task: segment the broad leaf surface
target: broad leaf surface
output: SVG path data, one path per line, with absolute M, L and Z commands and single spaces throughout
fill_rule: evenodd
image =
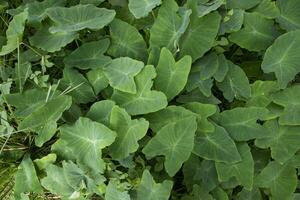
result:
M 136 18 L 140 18 L 145 17 L 149 14 L 148 13 L 152 11 L 152 9 L 161 4 L 161 0 L 129 0 L 129 2 L 128 6 L 130 11 L 135 17 Z

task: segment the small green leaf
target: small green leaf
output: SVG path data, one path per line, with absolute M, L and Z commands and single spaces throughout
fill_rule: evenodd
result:
M 118 189 L 116 184 L 115 184 L 111 181 L 110 181 L 106 189 L 105 196 L 105 200 L 130 200 L 130 198 L 129 194 L 125 191 L 121 191 Z
M 186 56 L 182 58 L 178 61 L 176 62 L 171 52 L 166 48 L 162 48 L 158 65 L 156 68 L 157 72 L 157 77 L 156 77 L 154 82 L 154 86 L 156 89 L 165 93 L 169 102 L 172 99 L 180 93 L 184 88 L 187 82 L 188 75 L 190 71 L 192 61 L 190 56 Z
M 266 51 L 262 64 L 262 70 L 266 73 L 274 72 L 278 81 L 279 87 L 283 90 L 291 80 L 292 81 L 296 75 L 296 74 L 300 72 L 300 68 L 298 64 L 296 64 L 300 62 L 300 55 L 297 53 L 300 52 L 300 31 L 292 31 L 282 35 L 278 37 L 275 41 Z
M 105 67 L 103 72 L 108 79 L 109 80 L 109 84 L 115 89 L 124 92 L 134 94 L 136 94 L 137 91 L 136 86 L 134 79 L 135 76 L 141 71 L 144 66 L 143 62 L 132 59 L 128 57 L 121 57 L 115 59 L 110 62 L 110 64 Z
M 115 141 L 116 133 L 100 123 L 91 121 L 90 119 L 81 117 L 76 122 L 74 125 L 64 125 L 60 127 L 60 136 L 62 140 L 66 142 L 67 147 L 69 147 L 75 155 L 78 161 L 84 165 L 87 166 L 95 172 L 103 172 L 104 168 L 104 162 L 101 157 L 101 150 L 107 146 L 111 145 Z
M 295 168 L 291 167 L 288 165 L 281 165 L 275 161 L 271 161 L 261 172 L 256 178 L 255 180 L 255 184 L 259 187 L 265 188 L 269 188 L 271 191 L 272 199 L 277 200 L 285 199 L 288 198 L 288 199 L 293 195 L 291 194 L 295 191 L 297 184 L 297 177 Z
M 19 47 L 21 42 L 22 42 L 23 34 L 25 27 L 25 23 L 28 17 L 28 13 L 27 8 L 25 11 L 20 13 L 20 14 L 15 15 L 10 23 L 9 22 L 8 28 L 6 31 L 7 42 L 6 45 L 2 46 L 0 53 L 0 56 L 3 56 L 10 53 L 15 50 Z
M 145 17 L 149 14 L 148 13 L 152 11 L 152 9 L 161 4 L 161 0 L 129 0 L 129 2 L 128 6 L 130 11 L 137 19 L 140 18 Z
M 216 168 L 218 175 L 220 181 L 227 181 L 232 177 L 236 177 L 239 182 L 243 186 L 248 190 L 252 190 L 253 185 L 254 171 L 254 163 L 250 149 L 247 143 L 242 143 L 238 145 L 237 146 L 242 159 L 240 162 L 234 163 L 226 163 L 216 162 Z
M 109 10 L 105 8 L 99 8 L 95 6 L 90 4 L 86 5 L 79 5 L 81 4 L 75 6 L 67 8 L 68 7 L 59 7 L 51 8 L 47 9 L 47 14 L 50 18 L 56 24 L 49 29 L 50 33 L 64 32 L 72 32 L 79 31 L 83 29 L 88 28 L 92 30 L 98 30 L 109 24 L 113 20 L 115 16 L 115 10 Z
M 96 95 L 104 89 L 108 87 L 109 83 L 109 82 L 104 73 L 102 68 L 97 68 L 90 71 L 86 74 L 88 80 L 92 86 Z
M 76 67 L 80 69 L 86 69 L 102 67 L 104 66 L 111 61 L 110 57 L 103 55 L 107 50 L 110 44 L 109 40 L 107 39 L 102 39 L 104 40 L 89 42 L 90 43 L 85 43 L 74 51 L 71 54 L 64 58 L 64 63 L 69 67 Z
M 110 117 L 112 109 L 114 106 L 115 104 L 116 103 L 110 100 L 101 100 L 103 101 L 99 101 L 93 104 L 90 109 L 86 115 L 86 117 L 90 118 L 92 120 L 103 124 L 107 126 L 110 126 Z
M 15 180 L 14 193 L 16 199 L 19 199 L 22 192 L 23 193 L 31 192 L 35 192 L 39 193 L 42 192 L 42 188 L 39 182 L 34 166 L 32 161 L 28 155 L 26 155 L 19 166 L 15 176 Z
M 111 154 L 114 159 L 123 159 L 127 157 L 132 153 L 133 153 L 137 150 L 139 146 L 138 141 L 144 137 L 147 132 L 149 126 L 149 122 L 142 118 L 132 120 L 129 114 L 123 109 L 117 106 L 113 106 L 110 117 L 110 127 L 117 132 L 117 136 L 115 141 L 109 148 Z
M 56 154 L 52 153 L 49 154 L 39 159 L 35 159 L 34 162 L 40 170 L 43 170 L 47 168 L 48 165 L 49 167 L 49 165 L 54 163 L 55 162 L 57 158 Z
M 193 153 L 199 156 L 208 160 L 212 160 L 220 162 L 231 163 L 239 162 L 241 159 L 240 155 L 234 142 L 230 137 L 225 129 L 221 127 L 216 125 L 214 131 L 212 132 L 198 132 L 196 135 L 195 139 L 195 143 L 193 151 Z
M 170 176 L 174 176 L 178 171 L 181 167 L 184 162 L 187 161 L 193 149 L 194 145 L 193 146 L 194 140 L 195 132 L 197 128 L 196 117 L 188 117 L 177 122 L 168 124 L 159 130 L 155 136 L 150 140 L 143 150 L 143 152 L 148 158 L 152 158 L 158 155 L 165 155 L 165 168 L 167 172 Z
M 126 56 L 142 61 L 146 61 L 148 55 L 146 43 L 143 38 L 142 36 L 135 27 L 125 22 L 118 19 L 115 19 L 110 25 L 111 46 L 110 47 L 108 51 L 108 54 L 114 57 L 121 57 Z
M 254 0 L 250 1 L 246 0 L 227 0 L 226 2 L 227 8 L 238 8 L 243 9 L 245 10 L 253 7 L 260 3 L 263 0 Z
M 169 180 L 166 180 L 161 183 L 156 183 L 150 173 L 147 169 L 145 169 L 142 176 L 141 182 L 138 188 L 137 189 L 137 200 L 168 200 L 170 196 L 171 190 L 173 186 L 173 182 Z
M 150 113 L 155 112 L 164 108 L 167 106 L 167 99 L 164 93 L 153 90 L 151 90 L 153 83 L 152 79 L 156 78 L 156 73 L 154 67 L 150 65 L 144 67 L 142 71 L 135 77 L 135 81 L 137 88 L 137 93 L 133 94 L 122 92 L 115 89 L 112 98 L 117 104 L 126 109 L 127 112 L 131 115 L 147 114 Z

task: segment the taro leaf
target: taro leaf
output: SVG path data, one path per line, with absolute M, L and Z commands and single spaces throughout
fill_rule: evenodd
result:
M 218 61 L 218 57 L 216 53 L 212 52 L 203 57 L 199 60 L 195 62 L 192 69 L 194 73 L 196 70 L 199 71 L 199 75 L 200 80 L 205 80 L 211 78 L 217 72 L 219 65 Z
M 236 8 L 243 9 L 245 10 L 253 7 L 260 3 L 263 0 L 250 0 L 252 1 L 246 0 L 227 0 L 226 3 L 227 8 Z
M 29 156 L 30 155 L 25 155 L 25 156 L 22 161 L 18 168 L 18 170 L 16 173 L 15 177 L 14 194 L 16 199 L 20 198 L 21 193 L 30 192 L 35 192 L 39 193 L 43 191 L 38 179 L 33 163 Z
M 276 2 L 269 0 L 262 0 L 261 3 L 252 10 L 254 12 L 256 12 L 268 19 L 273 19 L 279 16 L 280 14 L 280 12 L 277 6 L 276 7 Z M 278 4 L 278 1 L 277 2 Z
M 244 18 L 244 10 L 240 9 L 232 9 L 232 15 L 228 16 L 226 15 L 222 21 L 221 25 L 220 26 L 220 31 L 219 29 L 220 34 L 230 33 L 235 32 L 240 30 L 243 24 Z M 226 19 L 228 20 L 225 20 Z
M 48 31 L 48 27 L 43 27 L 43 28 L 37 31 L 33 36 L 29 38 L 30 43 L 34 46 L 48 52 L 53 52 L 61 50 L 61 49 L 78 37 L 78 34 L 74 32 L 66 32 L 62 31 L 62 32 L 53 33 L 53 34 Z
M 272 93 L 280 89 L 277 87 L 277 83 L 273 81 L 262 81 L 258 80 L 251 84 L 251 98 L 247 100 L 247 104 L 245 104 L 249 107 L 253 106 L 260 107 L 265 107 L 269 105 L 272 101 Z
M 35 159 L 34 162 L 37 165 L 38 169 L 42 170 L 46 169 L 49 165 L 55 163 L 55 162 L 57 158 L 56 154 L 52 153 L 49 154 L 39 159 Z
M 297 53 L 300 52 L 300 31 L 292 31 L 282 35 L 278 37 L 275 41 L 266 51 L 262 64 L 262 70 L 266 73 L 274 72 L 278 81 L 279 87 L 282 89 L 286 87 L 289 82 L 293 80 L 296 74 L 300 72 L 300 67 L 298 64 L 300 61 L 300 54 Z
M 31 69 L 32 66 L 30 62 L 27 61 L 23 62 L 22 63 L 22 59 L 19 59 L 19 62 L 15 64 L 15 70 L 16 78 L 15 82 L 20 92 L 22 93 L 23 89 L 23 87 L 26 81 L 29 77 L 32 72 Z
M 146 118 L 150 123 L 150 128 L 155 132 L 157 132 L 166 125 L 170 123 L 175 123 L 181 120 L 186 118 L 190 118 L 192 116 L 198 117 L 198 121 L 201 117 L 202 116 L 198 116 L 192 112 L 180 106 L 174 106 L 171 105 L 164 109 L 154 113 L 152 113 L 146 116 Z
M 167 99 L 163 92 L 156 91 L 151 89 L 153 83 L 152 79 L 154 79 L 156 75 L 155 68 L 150 65 L 144 67 L 142 71 L 135 77 L 135 81 L 137 88 L 137 93 L 133 94 L 122 92 L 115 89 L 112 98 L 117 104 L 126 109 L 126 110 L 130 115 L 134 115 L 145 114 L 155 112 L 164 108 L 167 106 Z
M 47 16 L 46 9 L 50 8 L 51 7 L 57 7 L 64 6 L 66 2 L 66 0 L 59 0 L 61 1 L 53 0 L 46 0 L 41 2 L 35 1 L 32 2 L 27 4 L 28 8 L 28 23 L 32 24 L 34 25 L 42 22 Z
M 103 124 L 107 126 L 111 125 L 110 124 L 110 117 L 112 109 L 114 106 L 115 104 L 116 103 L 110 100 L 101 100 L 103 101 L 99 101 L 93 104 L 90 109 L 86 115 L 86 117 L 90 118 L 92 120 Z
M 300 6 L 298 1 L 296 0 L 291 0 L 287 1 L 281 0 L 277 0 L 276 3 L 280 11 L 280 15 L 277 17 L 277 21 L 279 22 L 280 27 L 288 31 L 295 30 L 300 28 L 300 15 L 299 10 Z
M 45 101 L 47 97 L 47 92 L 43 90 L 39 89 L 31 89 L 27 90 L 22 93 L 18 93 L 6 94 L 4 97 L 5 101 L 10 105 L 15 107 L 16 109 L 14 113 L 16 117 L 24 118 L 31 114 L 32 112 L 42 106 L 46 103 Z M 22 99 L 22 101 L 19 100 Z
M 189 77 L 186 88 L 188 92 L 190 92 L 195 89 L 199 89 L 201 92 L 205 97 L 209 97 L 212 96 L 212 90 L 211 92 L 213 85 L 213 80 L 212 78 L 204 80 L 199 79 L 200 71 L 193 71 L 198 69 L 194 68 L 193 69 Z
M 274 21 L 263 18 L 260 14 L 256 13 L 245 13 L 244 16 L 244 27 L 240 30 L 237 32 L 232 33 L 229 37 L 229 40 L 243 48 L 245 48 L 251 51 L 259 51 L 264 50 L 272 44 L 274 40 L 278 33 L 275 31 Z
M 209 104 L 203 104 L 199 102 L 192 102 L 184 105 L 185 108 L 193 112 L 198 115 L 197 118 L 197 131 L 206 132 L 213 132 L 215 129 L 214 125 L 207 119 L 209 117 L 216 113 L 217 109 L 215 105 Z
M 182 103 L 195 102 L 199 102 L 207 104 L 212 104 L 216 105 L 221 103 L 222 102 L 213 95 L 208 96 L 208 97 L 203 94 L 199 89 L 195 89 L 190 92 L 184 95 L 180 95 L 176 100 L 177 102 Z
M 166 95 L 169 102 L 171 100 L 180 93 L 184 88 L 187 82 L 189 71 L 190 73 L 191 63 L 192 61 L 190 56 L 186 56 L 182 58 L 176 62 L 171 52 L 166 48 L 162 48 L 158 65 L 156 68 L 157 72 L 157 77 L 155 78 L 154 85 L 155 89 L 162 91 Z
M 224 5 L 224 0 L 212 0 L 214 1 L 205 2 L 207 3 L 198 2 L 197 5 L 197 9 L 198 17 L 201 17 L 207 14 L 208 14 L 213 11 L 218 9 L 223 3 Z
M 71 148 L 67 146 L 67 142 L 61 139 L 58 139 L 51 147 L 51 151 L 61 157 L 67 160 L 76 160 L 76 155 L 74 154 L 73 153 Z
M 250 151 L 250 147 L 246 144 L 248 143 L 242 143 L 237 145 L 238 150 L 241 156 L 242 161 L 235 163 L 226 163 L 216 162 L 216 169 L 218 174 L 219 180 L 223 182 L 228 180 L 232 177 L 236 177 L 240 184 L 246 188 L 248 190 L 252 190 L 253 185 L 254 171 L 254 163 L 251 152 Z
M 80 4 L 92 4 L 96 6 L 97 6 L 104 1 L 106 0 L 80 0 Z
M 284 125 L 300 125 L 300 108 L 299 95 L 300 87 L 299 85 L 295 85 L 293 86 L 285 89 L 285 90 L 278 92 L 273 95 L 273 101 L 277 104 L 284 107 L 284 109 L 280 116 L 279 120 L 279 124 Z
M 68 96 L 60 95 L 62 96 L 55 97 L 42 105 L 36 109 L 32 111 L 32 113 L 25 117 L 23 121 L 20 122 L 19 126 L 19 130 L 29 129 L 31 130 L 35 130 L 38 134 L 37 138 L 36 139 L 36 145 L 41 146 L 45 142 L 49 140 L 54 134 L 56 130 L 56 122 L 61 116 L 63 112 L 69 108 L 70 108 L 72 101 L 70 97 Z
M 98 190 L 97 186 L 95 184 L 94 180 L 93 180 L 85 174 L 83 170 L 81 169 L 75 164 L 71 161 L 68 162 L 64 161 L 63 161 L 62 165 L 63 167 L 64 175 L 68 184 L 75 190 L 78 191 L 84 187 L 90 193 L 94 193 L 92 192 L 100 193 L 96 190 Z M 105 179 L 104 177 L 100 176 L 99 175 L 98 183 L 102 183 Z
M 110 145 L 115 141 L 116 133 L 100 123 L 91 121 L 90 119 L 81 117 L 76 122 L 74 125 L 64 125 L 60 127 L 60 136 L 63 141 L 66 142 L 66 146 L 72 150 L 73 154 L 75 154 L 77 159 L 79 163 L 92 169 L 96 173 L 103 172 L 104 168 L 104 162 L 101 157 L 102 151 L 100 150 Z
M 173 182 L 169 180 L 165 180 L 161 183 L 156 183 L 150 173 L 147 169 L 145 169 L 142 176 L 141 182 L 138 188 L 137 189 L 137 200 L 168 200 L 173 186 Z
M 93 30 L 98 30 L 109 24 L 113 20 L 115 16 L 115 10 L 109 10 L 105 8 L 99 8 L 93 5 L 90 4 L 86 5 L 77 5 L 69 8 L 65 7 L 55 7 L 47 9 L 47 14 L 50 18 L 56 24 L 49 29 L 50 33 L 64 32 L 72 32 L 79 31 L 86 28 Z
M 63 78 L 61 82 L 60 86 L 63 90 L 67 90 L 68 93 L 73 97 L 76 102 L 81 103 L 86 103 L 94 101 L 96 97 L 92 87 L 91 87 L 89 83 L 83 75 L 76 70 L 71 68 L 65 68 L 63 71 Z
M 278 120 L 271 120 L 273 121 L 268 121 L 263 125 L 268 129 L 269 133 L 265 138 L 262 138 L 258 139 L 255 141 L 255 145 L 261 148 L 266 148 L 270 147 L 271 151 L 271 155 L 273 159 L 282 164 L 286 162 L 295 155 L 295 154 L 300 148 L 298 141 L 299 141 L 300 137 L 300 127 L 298 126 L 280 126 L 277 121 Z
M 103 55 L 107 50 L 109 46 L 110 43 L 108 39 L 102 39 L 104 40 L 89 42 L 90 43 L 85 43 L 81 46 L 75 50 L 69 55 L 64 58 L 64 62 L 67 67 L 76 67 L 80 69 L 88 69 L 102 67 L 106 65 L 111 60 L 110 57 Z
M 119 160 L 124 159 L 137 150 L 139 146 L 138 141 L 144 137 L 147 132 L 149 126 L 149 122 L 142 118 L 132 120 L 129 114 L 122 108 L 117 107 L 119 106 L 113 106 L 110 116 L 110 127 L 117 132 L 117 136 L 114 142 L 109 148 L 112 158 Z
M 222 91 L 225 98 L 230 101 L 233 101 L 234 98 L 241 99 L 246 99 L 250 97 L 251 95 L 251 90 L 250 86 L 249 81 L 244 71 L 238 66 L 229 61 L 228 62 L 229 70 L 223 82 L 219 83 L 217 83 L 218 88 Z
M 201 184 L 201 186 L 197 185 L 194 185 L 193 188 L 193 190 L 191 195 L 187 195 L 182 198 L 182 200 L 214 200 L 214 199 L 211 195 L 207 190 L 205 190 Z
M 25 27 L 25 23 L 28 17 L 28 13 L 27 8 L 26 10 L 19 14 L 15 15 L 10 23 L 9 22 L 8 28 L 6 31 L 6 35 L 7 43 L 3 46 L 1 47 L 0 56 L 3 56 L 10 53 L 19 47 L 20 43 L 22 42 L 23 34 Z
M 164 165 L 167 172 L 171 177 L 175 175 L 181 167 L 184 162 L 187 161 L 193 149 L 194 145 L 193 146 L 194 140 L 195 132 L 197 128 L 196 117 L 188 117 L 176 122 L 168 124 L 159 130 L 156 135 L 152 138 L 144 148 L 143 151 L 147 158 L 152 158 L 158 155 L 165 155 L 165 161 Z
M 297 184 L 297 180 L 296 169 L 288 165 L 281 165 L 275 161 L 271 161 L 262 171 L 256 178 L 255 180 L 255 184 L 259 187 L 265 188 L 269 188 L 271 191 L 271 195 L 273 200 L 289 199 L 296 188 Z
M 215 163 L 213 161 L 205 160 L 201 161 L 199 157 L 193 154 L 192 153 L 189 159 L 189 160 L 185 162 L 183 167 L 184 181 L 185 185 L 191 190 L 194 184 L 195 185 L 202 185 L 207 191 L 211 191 L 212 190 L 216 187 L 218 183 L 218 179 L 215 167 Z
M 105 200 L 130 200 L 130 198 L 129 194 L 125 191 L 120 191 L 117 186 L 116 184 L 111 181 L 110 181 L 106 189 L 105 194 Z
M 50 140 L 55 134 L 57 130 L 57 124 L 55 120 L 51 121 L 49 121 L 41 126 L 34 129 L 37 134 L 37 136 L 35 138 L 35 145 L 39 147 L 40 147 L 46 142 Z M 63 113 L 61 112 L 60 112 L 61 114 Z
M 128 7 L 130 11 L 134 16 L 134 17 L 138 19 L 144 17 L 146 17 L 152 10 L 153 9 L 157 6 L 161 4 L 161 0 L 129 0 L 129 2 Z
M 65 177 L 64 173 L 63 168 L 59 167 L 55 165 L 49 165 L 46 169 L 47 176 L 41 180 L 41 185 L 42 183 L 43 187 L 50 191 L 53 195 L 54 194 L 62 196 L 64 199 L 68 199 L 74 195 L 78 195 L 78 192 L 73 189 L 68 183 Z
M 268 133 L 266 128 L 261 125 L 257 123 L 257 120 L 262 120 L 267 116 L 269 111 L 265 108 L 257 107 L 239 107 L 233 109 L 224 111 L 218 115 L 217 119 L 218 123 L 226 129 L 231 137 L 235 140 L 238 141 L 245 141 L 257 138 L 262 138 L 268 136 Z
M 182 57 L 185 55 L 191 55 L 193 62 L 204 55 L 214 44 L 215 38 L 217 35 L 219 28 L 221 17 L 217 12 L 211 13 L 205 16 L 199 18 L 196 12 L 194 12 L 197 8 L 195 6 L 192 8 L 193 12 L 191 16 L 190 23 L 180 42 L 179 56 Z
M 96 95 L 101 91 L 107 87 L 109 83 L 109 82 L 104 73 L 102 68 L 97 68 L 90 71 L 86 74 L 88 80 L 92 86 Z
M 142 61 L 146 61 L 147 59 L 147 55 L 148 55 L 146 43 L 143 38 L 142 36 L 135 27 L 121 20 L 117 19 L 115 19 L 110 25 L 111 46 L 110 47 L 108 51 L 108 54 L 114 57 L 119 57 L 126 56 Z
M 262 197 L 261 193 L 259 189 L 255 187 L 256 188 L 254 188 L 250 191 L 244 188 L 242 190 L 237 196 L 237 200 L 263 200 Z
M 150 47 L 164 47 L 168 48 L 171 52 L 175 52 L 178 46 L 179 40 L 186 30 L 189 23 L 189 17 L 191 13 L 191 10 L 186 10 L 178 14 L 179 8 L 175 0 L 165 0 L 159 10 L 157 18 L 154 23 L 150 31 Z
M 218 69 L 214 74 L 213 76 L 216 81 L 221 82 L 224 80 L 228 72 L 229 68 L 227 60 L 223 54 L 219 54 L 221 55 L 218 55 Z
M 241 158 L 236 146 L 234 142 L 230 137 L 225 129 L 219 126 L 215 125 L 215 130 L 212 132 L 198 132 L 196 135 L 195 139 L 195 143 L 193 151 L 193 153 L 199 156 L 208 160 L 212 160 L 220 162 L 231 163 L 233 163 L 241 161 Z
M 137 92 L 136 84 L 134 80 L 134 77 L 141 71 L 144 66 L 144 62 L 138 61 L 128 57 L 121 57 L 115 59 L 110 62 L 110 64 L 105 67 L 103 72 L 108 79 L 109 80 L 109 84 L 115 89 L 124 92 L 132 94 L 136 94 Z

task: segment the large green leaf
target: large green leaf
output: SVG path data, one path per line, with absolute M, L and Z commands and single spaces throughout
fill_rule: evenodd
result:
M 165 93 L 169 102 L 172 99 L 180 93 L 184 88 L 187 82 L 188 75 L 190 71 L 191 65 L 191 58 L 190 56 L 186 56 L 182 58 L 176 62 L 171 52 L 166 48 L 162 48 L 158 65 L 156 68 L 157 72 L 157 77 L 155 78 L 154 85 L 155 89 L 156 89 Z
M 55 52 L 60 50 L 68 44 L 78 37 L 78 34 L 74 32 L 67 32 L 63 31 L 61 32 L 51 33 L 48 31 L 48 27 L 43 27 L 43 28 L 37 31 L 33 36 L 29 38 L 30 43 L 34 46 L 48 52 Z
M 121 57 L 115 59 L 110 62 L 110 64 L 105 67 L 103 72 L 108 79 L 109 80 L 109 84 L 116 90 L 128 93 L 135 94 L 137 93 L 136 82 L 135 84 L 134 78 L 142 69 L 144 66 L 143 62 L 135 60 L 131 58 L 127 57 Z
M 240 162 L 234 163 L 226 163 L 216 162 L 216 168 L 218 175 L 220 181 L 226 181 L 230 179 L 232 177 L 236 177 L 239 182 L 243 186 L 248 190 L 252 190 L 254 174 L 254 163 L 251 152 L 250 151 L 250 147 L 246 144 L 248 143 L 242 143 L 238 145 L 237 146 L 242 159 Z
M 142 71 L 135 77 L 135 81 L 137 89 L 137 93 L 133 94 L 122 92 L 115 89 L 112 98 L 117 104 L 126 109 L 126 110 L 130 115 L 134 115 L 145 114 L 155 112 L 164 108 L 167 106 L 167 99 L 165 95 L 161 92 L 156 91 L 151 89 L 153 83 L 152 79 L 156 78 L 156 73 L 154 67 L 150 65 L 144 67 Z
M 271 20 L 265 19 L 264 17 L 257 13 L 245 13 L 244 16 L 244 27 L 240 30 L 237 32 L 232 33 L 229 37 L 230 38 L 228 39 L 237 44 L 243 48 L 245 48 L 251 51 L 259 51 L 264 50 L 272 44 L 277 34 L 274 24 L 275 23 Z
M 241 99 L 246 99 L 250 97 L 251 95 L 251 90 L 250 86 L 249 81 L 244 71 L 238 66 L 229 61 L 228 62 L 229 70 L 222 83 L 217 83 L 217 85 L 221 91 L 222 91 L 225 98 L 230 101 L 233 101 L 234 98 Z
M 180 106 L 173 106 L 171 105 L 164 109 L 157 112 L 146 115 L 146 119 L 150 122 L 150 127 L 154 132 L 158 132 L 161 128 L 170 123 L 175 123 L 185 118 L 188 118 L 192 116 L 198 117 L 198 120 L 201 119 L 201 116 L 198 116 L 192 112 Z
M 269 111 L 265 108 L 257 107 L 240 107 L 224 111 L 217 116 L 218 125 L 219 124 L 225 128 L 233 139 L 237 141 L 245 141 L 257 138 L 262 138 L 268 135 L 268 133 L 266 129 L 261 125 L 257 123 L 257 120 L 262 120 L 267 116 Z
M 195 139 L 195 143 L 193 151 L 193 153 L 205 159 L 210 160 L 219 161 L 217 162 L 233 163 L 241 161 L 241 158 L 236 146 L 234 142 L 230 137 L 224 128 L 221 127 L 216 125 L 215 128 L 216 129 L 212 132 L 198 132 L 196 135 Z
M 71 68 L 65 68 L 63 71 L 63 78 L 61 81 L 60 87 L 71 95 L 76 102 L 81 103 L 85 103 L 89 102 L 94 101 L 96 97 L 92 87 L 90 85 L 86 78 L 76 70 Z
M 110 44 L 109 40 L 107 39 L 103 39 L 103 40 L 86 43 L 85 43 L 81 46 L 72 52 L 71 54 L 64 58 L 64 63 L 69 67 L 76 67 L 80 69 L 87 69 L 101 67 L 105 66 L 111 59 L 107 56 L 103 55 L 107 50 Z
M 6 33 L 7 43 L 3 46 L 1 47 L 0 56 L 3 56 L 10 53 L 19 47 L 21 42 L 22 42 L 23 34 L 25 27 L 25 23 L 28 17 L 28 12 L 26 9 L 25 11 L 17 15 L 16 14 L 10 23 L 9 23 L 7 31 L 6 29 Z
M 215 105 L 209 104 L 204 104 L 197 102 L 192 102 L 184 105 L 184 107 L 190 110 L 198 115 L 197 118 L 197 131 L 207 132 L 211 132 L 214 131 L 215 128 L 214 125 L 207 119 L 218 111 Z
M 291 0 L 287 1 L 281 0 L 277 0 L 276 3 L 277 7 L 279 8 L 280 14 L 277 18 L 276 18 L 282 28 L 288 31 L 295 30 L 300 28 L 300 13 L 298 12 L 300 7 L 299 2 L 296 0 Z
M 65 7 L 55 7 L 47 9 L 47 14 L 50 18 L 56 24 L 49 29 L 51 33 L 55 33 L 64 31 L 65 32 L 72 32 L 79 31 L 83 29 L 88 28 L 92 30 L 98 30 L 109 24 L 113 20 L 115 16 L 115 10 L 110 10 L 103 8 L 99 8 L 90 4 L 86 5 L 77 5 L 69 8 Z
M 227 15 L 224 17 L 221 23 L 219 33 L 222 34 L 235 32 L 240 30 L 243 24 L 244 19 L 244 15 L 245 11 L 242 9 L 232 9 L 232 15 L 227 16 Z M 227 19 L 228 17 L 230 19 Z M 226 16 L 227 18 L 225 18 Z M 226 19 L 228 20 L 225 20 Z
M 171 52 L 175 52 L 178 47 L 179 40 L 186 30 L 189 23 L 189 17 L 191 13 L 191 10 L 186 10 L 180 13 L 177 13 L 179 8 L 175 0 L 165 0 L 159 10 L 157 18 L 154 23 L 150 30 L 150 47 L 164 47 L 168 48 Z
M 155 136 L 150 140 L 143 150 L 143 152 L 148 158 L 152 158 L 158 155 L 165 155 L 165 168 L 167 172 L 170 176 L 174 176 L 178 171 L 181 167 L 184 162 L 187 161 L 193 149 L 194 145 L 193 146 L 194 140 L 195 132 L 197 128 L 196 117 L 188 117 L 177 122 L 168 124 L 159 130 Z
M 161 4 L 161 0 L 129 0 L 129 2 L 128 6 L 130 11 L 135 17 L 136 18 L 140 18 L 145 17 L 149 14 L 148 13 L 152 11 L 152 9 Z
M 34 192 L 42 192 L 42 188 L 39 182 L 34 166 L 32 161 L 28 155 L 26 155 L 19 166 L 15 176 L 15 180 L 14 193 L 16 199 L 19 199 L 21 194 L 21 193 Z
M 300 68 L 298 64 L 300 61 L 300 31 L 292 31 L 282 35 L 276 39 L 274 43 L 267 49 L 262 63 L 262 70 L 266 73 L 274 72 L 278 81 L 280 88 L 285 88 L 289 82 L 293 80 L 296 74 L 300 72 Z
M 127 56 L 138 60 L 145 61 L 146 61 L 148 53 L 146 44 L 142 36 L 135 27 L 121 20 L 117 19 L 115 19 L 110 25 L 111 46 L 110 47 L 108 51 L 108 54 L 114 57 L 118 57 Z
M 137 189 L 137 200 L 168 200 L 173 186 L 173 182 L 169 180 L 166 180 L 161 183 L 156 183 L 150 173 L 146 168 L 143 173 L 143 174 L 140 185 L 139 186 Z
M 101 150 L 107 146 L 111 145 L 115 141 L 116 133 L 100 123 L 91 121 L 90 119 L 82 117 L 78 119 L 74 125 L 65 125 L 60 127 L 60 136 L 62 140 L 66 142 L 67 147 L 70 148 L 75 155 L 79 163 L 84 164 L 82 165 L 87 166 L 95 172 L 103 172 L 104 168 L 104 162 L 101 157 Z
M 300 127 L 298 126 L 281 126 L 278 124 L 277 120 L 271 120 L 273 121 L 268 121 L 263 125 L 268 129 L 269 133 L 265 138 L 257 139 L 255 142 L 256 146 L 257 146 L 261 148 L 266 148 L 270 147 L 271 151 L 271 155 L 273 159 L 282 164 L 286 162 L 295 155 L 295 154 L 300 148 L 298 142 L 300 138 Z
M 271 191 L 271 195 L 274 200 L 290 199 L 292 194 L 296 188 L 297 184 L 297 177 L 295 168 L 292 167 L 288 165 L 281 165 L 275 161 L 271 161 L 262 171 L 256 178 L 255 180 L 255 184 L 259 187 L 265 188 L 269 188 Z
M 198 9 L 194 6 L 192 7 L 193 11 L 190 23 L 180 42 L 179 49 L 179 54 L 181 58 L 185 55 L 190 55 L 194 61 L 203 56 L 213 45 L 218 32 L 221 18 L 219 14 L 215 12 L 209 14 L 205 16 L 199 18 L 194 10 Z
M 132 120 L 129 114 L 122 108 L 117 107 L 119 106 L 113 106 L 110 117 L 110 127 L 117 132 L 117 136 L 115 141 L 109 148 L 111 154 L 114 159 L 123 159 L 129 156 L 130 154 L 136 152 L 139 146 L 138 140 L 142 139 L 146 134 L 149 126 L 149 122 L 142 118 Z
M 258 13 L 265 17 L 265 18 L 269 19 L 273 19 L 279 16 L 280 14 L 280 12 L 277 6 L 276 7 L 276 2 L 271 0 L 262 0 L 260 4 L 253 9 L 253 11 Z

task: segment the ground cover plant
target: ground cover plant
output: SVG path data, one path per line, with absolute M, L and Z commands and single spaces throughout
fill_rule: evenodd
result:
M 300 61 L 300 0 L 94 0 L 0 0 L 0 80 L 0 199 L 64 199 L 135 200 L 268 200 L 300 200 L 298 176 L 300 167 L 300 87 L 299 83 Z

